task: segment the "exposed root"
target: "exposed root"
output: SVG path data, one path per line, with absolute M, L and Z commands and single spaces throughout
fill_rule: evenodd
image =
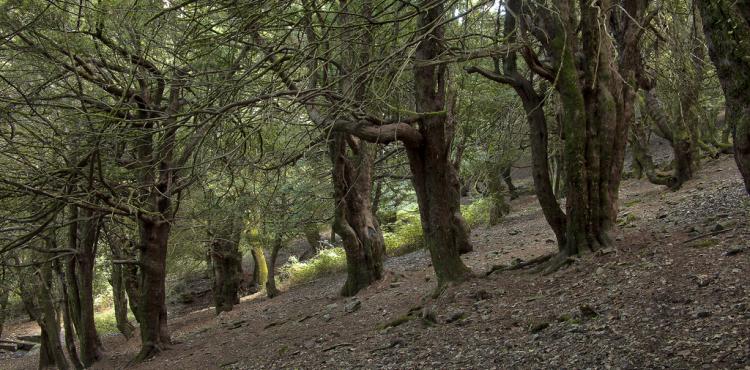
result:
M 529 267 L 538 265 L 546 262 L 558 254 L 553 252 L 552 254 L 544 255 L 532 259 L 528 261 L 524 261 L 519 259 L 515 260 L 511 265 L 494 265 L 489 271 L 485 273 L 485 276 L 488 276 L 498 271 L 507 271 L 524 269 Z
M 167 345 L 159 344 L 155 344 L 146 344 L 142 346 L 141 350 L 135 358 L 128 362 L 127 366 L 130 367 L 138 364 L 144 361 L 154 357 L 160 353 L 168 349 Z
M 557 254 L 547 262 L 540 265 L 533 271 L 536 273 L 540 273 L 543 275 L 548 275 L 557 272 L 557 271 L 574 263 L 577 259 L 568 255 L 567 253 L 562 252 Z

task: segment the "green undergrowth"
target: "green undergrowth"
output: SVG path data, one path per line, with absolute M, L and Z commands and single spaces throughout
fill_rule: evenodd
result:
M 396 212 L 395 220 L 382 226 L 385 246 L 387 256 L 392 257 L 405 255 L 424 248 L 424 240 L 419 213 L 415 205 Z M 323 276 L 346 270 L 346 257 L 343 248 L 337 247 L 323 250 L 313 257 L 305 261 L 300 261 L 293 257 L 280 270 L 280 276 L 283 277 L 285 283 L 291 286 L 308 282 Z M 462 207 L 462 213 L 468 224 L 473 228 L 488 223 L 491 203 L 488 199 L 480 199 L 470 204 Z
M 113 334 L 119 332 L 116 323 L 114 308 L 109 308 L 102 311 L 95 313 L 94 319 L 95 321 L 95 325 L 99 334 Z M 128 310 L 128 320 L 133 322 L 135 319 L 131 312 Z
M 461 213 L 471 228 L 473 228 L 489 224 L 490 212 L 492 206 L 492 202 L 490 198 L 481 198 L 469 204 L 461 207 Z
M 286 277 L 286 283 L 293 285 L 304 283 L 314 280 L 322 276 L 346 270 L 346 256 L 343 248 L 337 247 L 322 250 L 315 256 L 305 261 L 298 261 L 294 256 L 280 269 L 281 275 Z

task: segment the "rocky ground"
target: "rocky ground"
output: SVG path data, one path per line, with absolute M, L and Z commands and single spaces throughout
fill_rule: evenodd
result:
M 500 369 L 557 368 L 707 368 L 750 369 L 750 290 L 746 282 L 750 267 L 750 198 L 743 191 L 738 173 L 730 156 L 704 164 L 697 177 L 676 193 L 640 180 L 626 180 L 621 191 L 621 209 L 615 249 L 584 257 L 565 270 L 544 277 L 525 270 L 501 271 L 485 276 L 492 266 L 530 259 L 556 250 L 552 235 L 533 197 L 525 196 L 512 202 L 513 212 L 500 226 L 473 230 L 474 251 L 463 258 L 478 277 L 448 290 L 436 300 L 428 298 L 436 285 L 428 255 L 423 251 L 388 260 L 386 279 L 351 299 L 337 297 L 344 275 L 330 276 L 290 289 L 272 300 L 256 295 L 246 297 L 234 311 L 215 317 L 212 309 L 194 311 L 174 318 L 170 323 L 175 345 L 153 360 L 140 364 L 135 369 L 378 368 L 474 368 Z M 106 337 L 107 356 L 96 368 L 123 368 L 138 350 L 138 339 L 125 342 L 120 336 Z M 34 356 L 0 362 L 0 369 L 36 368 Z

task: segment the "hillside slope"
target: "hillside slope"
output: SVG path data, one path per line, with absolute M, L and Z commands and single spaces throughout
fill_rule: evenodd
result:
M 388 260 L 386 279 L 349 300 L 336 296 L 344 276 L 327 277 L 289 290 L 272 300 L 256 295 L 248 297 L 232 312 L 215 317 L 210 309 L 190 313 L 170 321 L 176 345 L 156 358 L 133 368 L 142 369 L 369 368 L 577 368 L 609 366 L 619 368 L 747 368 L 750 364 L 750 292 L 746 281 L 750 268 L 750 199 L 743 192 L 738 172 L 730 156 L 705 164 L 697 177 L 677 193 L 639 180 L 626 180 L 621 193 L 621 224 L 614 251 L 585 257 L 567 269 L 545 277 L 520 270 L 483 275 L 494 265 L 511 263 L 514 259 L 528 259 L 554 251 L 553 237 L 533 197 L 523 197 L 513 202 L 513 213 L 499 227 L 474 229 L 475 251 L 464 258 L 479 277 L 449 290 L 435 301 L 427 299 L 436 282 L 425 251 Z M 126 342 L 120 336 L 106 338 L 107 358 L 95 367 L 100 369 L 121 368 L 138 352 L 138 339 Z M 35 368 L 35 357 L 8 362 L 9 368 Z M 420 317 L 435 317 L 431 324 Z

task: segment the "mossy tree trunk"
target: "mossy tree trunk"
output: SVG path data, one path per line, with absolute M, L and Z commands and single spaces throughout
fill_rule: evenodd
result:
M 506 188 L 502 169 L 498 171 L 490 171 L 487 182 L 488 186 L 488 191 L 490 196 L 491 204 L 489 212 L 489 225 L 495 225 L 499 224 L 506 214 L 507 215 L 510 211 L 510 206 L 507 201 L 507 197 L 509 190 Z
M 266 261 L 265 255 L 261 246 L 256 244 L 252 244 L 251 249 L 251 254 L 253 258 L 254 266 L 253 271 L 252 282 L 256 287 L 260 287 L 265 286 L 268 276 L 267 262 Z
M 565 0 L 558 3 L 556 9 L 562 17 L 558 17 L 549 12 L 543 15 L 548 38 L 547 48 L 556 70 L 551 73 L 562 108 L 561 120 L 564 138 L 564 158 L 567 190 L 566 209 L 566 241 L 550 267 L 554 270 L 566 261 L 567 257 L 609 246 L 612 242 L 609 233 L 617 216 L 617 202 L 628 129 L 634 118 L 635 88 L 635 67 L 633 63 L 637 51 L 639 22 L 645 8 L 645 1 L 635 1 L 628 4 L 629 16 L 635 19 L 622 25 L 624 36 L 618 54 L 615 50 L 615 41 L 607 29 L 616 13 L 605 11 L 612 8 L 611 1 L 604 0 L 592 4 Z
M 746 190 L 750 195 L 750 93 L 750 61 L 748 57 L 750 53 L 750 5 L 747 0 L 736 1 L 730 0 L 699 0 L 698 4 L 702 17 L 703 29 L 705 33 L 711 59 L 716 68 L 720 83 L 724 93 L 726 108 L 726 120 L 732 131 L 735 159 L 744 180 Z
M 76 369 L 83 369 L 84 367 L 80 360 L 76 346 L 76 334 L 69 304 L 70 300 L 66 284 L 64 271 L 59 260 L 55 260 L 54 263 L 54 269 L 58 276 L 58 282 L 60 286 L 61 298 L 62 307 L 61 307 L 65 346 L 68 354 L 68 358 Z
M 110 283 L 112 290 L 114 309 L 115 313 L 116 325 L 121 334 L 127 339 L 132 338 L 135 328 L 128 320 L 128 302 L 125 289 L 122 269 L 122 265 L 118 263 L 112 263 Z

